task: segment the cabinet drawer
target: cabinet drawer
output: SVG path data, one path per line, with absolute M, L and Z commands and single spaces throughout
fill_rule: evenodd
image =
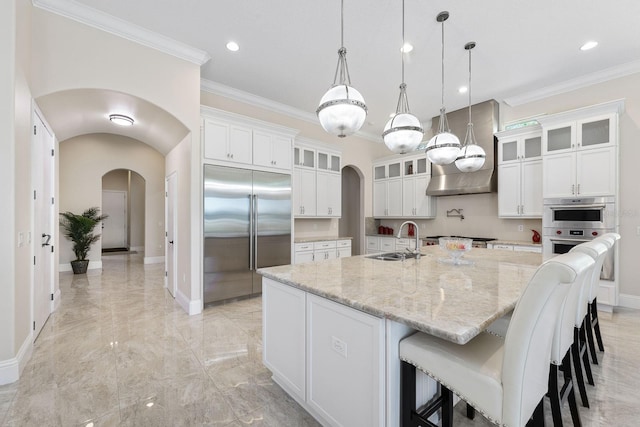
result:
M 379 239 L 380 241 L 380 247 L 379 245 L 380 250 L 385 251 L 395 251 L 396 245 L 396 238 L 392 238 L 384 237 Z
M 379 248 L 379 239 L 380 238 L 376 237 L 367 236 L 366 238 L 367 250 L 378 250 Z
M 413 244 L 412 246 L 412 239 L 406 238 L 401 238 L 396 240 L 396 247 L 406 248 L 414 246 Z
M 513 249 L 514 251 L 529 252 L 538 253 L 542 253 L 542 249 L 541 246 L 515 246 L 514 244 Z
M 351 247 L 351 240 L 338 240 L 337 242 L 336 240 L 336 245 L 338 248 Z
M 336 246 L 336 242 L 334 241 L 323 241 L 319 242 L 314 242 L 314 250 L 327 249 L 335 248 Z
M 510 250 L 514 250 L 514 248 L 512 245 L 498 244 L 492 244 L 492 249 Z
M 295 246 L 295 252 L 306 251 L 313 251 L 314 249 L 314 243 L 312 242 L 308 242 L 310 243 L 296 243 Z

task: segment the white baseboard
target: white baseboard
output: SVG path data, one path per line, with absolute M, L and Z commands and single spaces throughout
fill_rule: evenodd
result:
M 0 361 L 0 385 L 9 384 L 18 380 L 24 368 L 31 357 L 33 349 L 33 333 L 30 332 L 21 346 L 16 357 L 6 360 Z
M 631 295 L 627 294 L 619 294 L 619 306 L 627 308 L 638 309 L 640 309 L 640 296 Z
M 61 292 L 59 288 L 54 292 L 54 296 L 51 309 L 52 312 L 56 311 L 59 307 L 61 302 Z
M 99 261 L 90 261 L 88 266 L 88 270 L 91 270 L 102 269 L 102 262 L 101 260 Z M 59 264 L 59 272 L 68 272 L 72 271 L 72 268 L 70 263 L 62 263 L 64 264 Z
M 191 300 L 179 290 L 177 290 L 176 295 L 176 300 L 183 309 L 186 312 L 190 315 L 194 315 L 202 313 L 202 300 Z
M 153 264 L 164 263 L 165 261 L 165 257 L 163 256 L 159 256 L 155 257 L 144 257 L 144 264 Z

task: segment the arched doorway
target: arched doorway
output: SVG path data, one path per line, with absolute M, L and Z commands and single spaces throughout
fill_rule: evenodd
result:
M 102 252 L 116 252 L 123 251 L 140 252 L 144 251 L 145 239 L 145 201 L 146 181 L 142 176 L 134 171 L 126 169 L 117 169 L 104 174 L 102 178 L 102 213 L 109 216 L 103 223 L 102 236 Z
M 339 221 L 339 236 L 352 236 L 352 255 L 360 255 L 365 253 L 364 246 L 364 232 L 363 175 L 356 166 L 348 165 L 342 168 L 342 215 Z

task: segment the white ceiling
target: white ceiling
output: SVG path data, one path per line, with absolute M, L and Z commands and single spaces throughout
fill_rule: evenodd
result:
M 514 104 L 533 97 L 542 90 L 560 91 L 564 88 L 625 74 L 640 71 L 640 3 L 636 0 L 542 0 L 535 2 L 520 0 L 406 0 L 405 39 L 416 47 L 406 56 L 405 78 L 411 111 L 428 125 L 430 118 L 438 114 L 441 95 L 441 25 L 434 20 L 440 11 L 448 10 L 452 17 L 445 23 L 446 41 L 445 103 L 449 112 L 466 106 L 468 94 L 458 94 L 458 88 L 468 80 L 468 56 L 463 47 L 469 40 L 478 43 L 473 54 L 472 103 L 493 99 Z M 340 0 L 256 0 L 216 1 L 194 0 L 75 0 L 80 3 L 207 52 L 212 58 L 202 66 L 202 78 L 287 105 L 309 114 L 314 112 L 322 95 L 332 84 L 340 42 Z M 401 78 L 401 0 L 344 0 L 345 44 L 353 86 L 362 93 L 369 108 L 368 120 L 362 131 L 376 139 L 396 106 Z M 584 53 L 578 49 L 587 40 L 596 40 L 600 45 Z M 229 39 L 238 42 L 241 50 L 234 53 L 224 48 Z

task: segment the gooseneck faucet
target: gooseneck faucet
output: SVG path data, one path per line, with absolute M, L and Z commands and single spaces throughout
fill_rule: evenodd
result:
M 403 227 L 408 224 L 412 224 L 414 226 L 415 230 L 415 249 L 411 252 L 416 255 L 415 256 L 416 259 L 420 258 L 421 253 L 420 252 L 420 242 L 419 238 L 418 225 L 413 221 L 405 221 L 400 225 L 399 230 L 397 236 L 397 238 L 401 238 L 401 235 Z

